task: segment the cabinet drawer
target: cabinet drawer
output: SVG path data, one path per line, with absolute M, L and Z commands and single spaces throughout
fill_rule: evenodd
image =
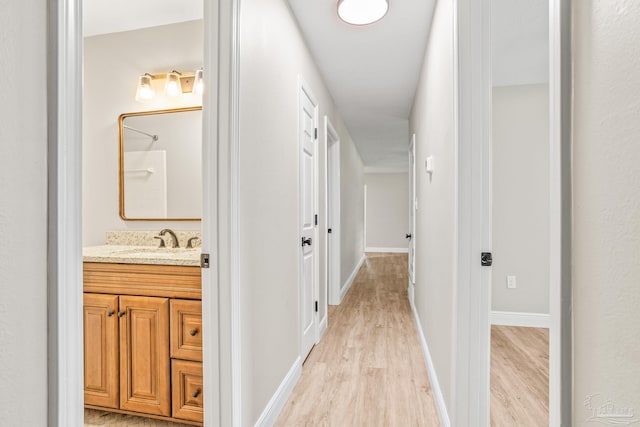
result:
M 197 361 L 202 361 L 202 306 L 200 301 L 178 300 L 171 300 L 171 357 L 181 359 Z
M 172 360 L 172 403 L 173 409 L 172 416 L 175 418 L 201 422 L 203 421 L 203 392 L 202 363 L 179 360 Z

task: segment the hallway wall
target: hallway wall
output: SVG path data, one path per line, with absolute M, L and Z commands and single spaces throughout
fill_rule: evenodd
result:
M 6 78 L 0 79 L 0 116 L 2 120 L 0 127 L 0 233 L 2 240 L 0 247 L 0 424 L 8 426 L 47 426 L 47 168 L 47 3 L 43 0 L 2 1 L 0 17 L 0 68 Z
M 549 105 L 548 84 L 536 84 L 493 87 L 493 136 L 492 147 L 493 245 L 494 263 L 492 269 L 492 311 L 549 314 L 549 196 Z M 517 289 L 507 289 L 507 275 L 516 276 Z
M 240 189 L 239 202 L 242 363 L 242 425 L 254 425 L 300 354 L 298 315 L 298 290 L 300 267 L 299 215 L 298 76 L 302 75 L 319 102 L 319 125 L 318 152 L 320 169 L 319 180 L 319 244 L 316 248 L 319 256 L 321 308 L 320 319 L 326 314 L 323 307 L 326 285 L 324 252 L 327 236 L 324 203 L 325 159 L 324 115 L 328 115 L 341 139 L 341 214 L 343 268 L 348 269 L 352 259 L 362 255 L 363 169 L 359 155 L 310 54 L 285 0 L 244 1 L 241 8 L 240 39 Z
M 147 111 L 201 105 L 201 98 L 187 93 L 177 97 L 168 97 L 159 92 L 152 100 L 141 103 L 134 99 L 138 76 L 144 72 L 157 73 L 173 70 L 192 71 L 203 65 L 203 21 L 199 20 L 137 30 L 87 37 L 84 41 L 83 171 L 83 245 L 104 245 L 106 231 L 128 229 L 159 230 L 165 227 L 181 230 L 200 230 L 200 221 L 169 222 L 125 221 L 119 217 L 118 144 L 118 118 L 120 114 L 138 111 Z
M 366 251 L 391 249 L 395 251 L 408 251 L 408 241 L 404 235 L 409 232 L 409 182 L 408 173 L 366 173 L 364 182 L 367 186 L 366 205 Z
M 588 0 L 573 1 L 574 110 L 573 125 L 573 230 L 572 257 L 574 377 L 573 411 L 575 425 L 582 425 L 592 413 L 585 405 L 585 399 L 592 394 L 591 404 L 594 409 L 609 399 L 620 409 L 629 408 L 637 420 L 640 409 L 640 338 L 640 261 L 640 42 L 640 2 L 619 0 L 603 2 Z
M 420 82 L 410 119 L 410 133 L 416 133 L 416 196 L 418 200 L 418 208 L 416 212 L 415 261 L 415 304 L 431 355 L 440 387 L 447 407 L 452 409 L 452 370 L 454 335 L 453 322 L 455 313 L 454 302 L 455 283 L 454 279 L 455 259 L 454 255 L 455 239 L 456 144 L 454 136 L 454 85 L 453 0 L 439 0 L 436 6 Z M 434 172 L 431 178 L 425 173 L 423 165 L 427 156 L 434 156 Z

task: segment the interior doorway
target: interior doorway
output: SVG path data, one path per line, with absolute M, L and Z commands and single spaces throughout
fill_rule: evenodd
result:
M 490 233 L 493 264 L 491 268 L 490 335 L 490 424 L 495 426 L 509 424 L 544 426 L 556 424 L 550 421 L 550 328 L 555 327 L 551 320 L 551 285 L 554 281 L 551 263 L 550 249 L 553 238 L 551 225 L 554 215 L 551 205 L 552 190 L 561 184 L 552 180 L 552 143 L 550 125 L 552 106 L 550 102 L 550 2 L 546 0 L 518 3 L 502 0 L 491 0 L 491 170 Z
M 327 264 L 327 271 L 326 275 L 328 284 L 327 288 L 328 292 L 328 303 L 332 305 L 340 305 L 340 299 L 340 230 L 340 140 L 338 134 L 327 116 L 325 116 L 326 177 L 327 181 L 326 185 L 327 235 L 327 252 L 326 256 Z

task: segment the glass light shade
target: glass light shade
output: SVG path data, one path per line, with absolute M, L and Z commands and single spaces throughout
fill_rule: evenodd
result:
M 183 93 L 182 91 L 179 73 L 174 71 L 167 74 L 165 88 L 165 93 L 170 96 L 177 96 Z
M 195 71 L 194 83 L 193 86 L 192 93 L 198 95 L 202 95 L 203 93 L 204 88 L 203 77 L 203 69 L 199 69 Z
M 384 17 L 388 11 L 389 7 L 388 0 L 338 0 L 338 15 L 344 22 L 355 25 L 364 25 L 373 23 L 378 21 Z
M 139 81 L 136 92 L 135 101 L 146 101 L 151 99 L 155 96 L 153 90 L 151 87 L 151 78 L 148 74 L 144 74 L 139 77 Z

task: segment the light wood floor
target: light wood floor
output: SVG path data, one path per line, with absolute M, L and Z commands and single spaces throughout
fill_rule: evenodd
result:
M 276 426 L 438 426 L 439 424 L 422 351 L 406 291 L 408 281 L 407 272 L 407 256 L 403 254 L 367 254 L 367 259 L 342 304 L 329 310 L 329 327 L 321 341 L 312 351 L 304 365 L 302 377 L 285 407 Z
M 170 427 L 193 427 L 183 424 L 177 423 L 141 417 L 107 412 L 89 409 L 85 409 L 84 414 L 84 423 L 85 427 Z
M 549 339 L 548 329 L 501 326 L 492 326 L 491 333 L 491 406 L 490 411 L 491 425 L 495 427 L 507 427 L 524 426 L 528 427 L 543 426 L 548 426 L 548 386 L 549 355 L 548 351 Z

